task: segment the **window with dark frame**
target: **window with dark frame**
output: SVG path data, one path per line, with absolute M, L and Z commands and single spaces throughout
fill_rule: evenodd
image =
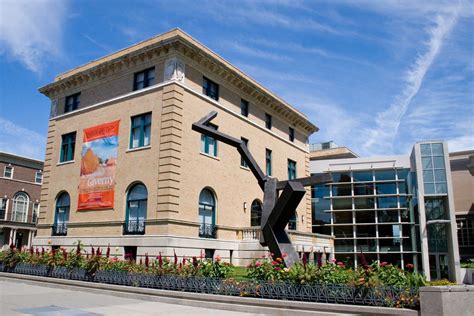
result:
M 243 157 L 241 155 L 241 166 L 247 168 L 248 168 L 248 166 Z M 247 139 L 243 137 L 241 137 L 241 139 L 245 144 L 248 150 L 248 139 Z
M 271 130 L 272 128 L 272 116 L 270 114 L 266 113 L 265 114 L 265 125 L 267 129 Z
M 61 151 L 60 156 L 60 162 L 65 162 L 74 160 L 75 145 L 76 137 L 76 132 L 66 134 L 62 135 Z
M 296 179 L 297 175 L 296 174 L 296 162 L 292 160 L 288 159 L 288 180 Z
M 217 101 L 218 101 L 219 97 L 219 85 L 216 83 L 205 77 L 203 77 L 203 94 Z
M 241 111 L 241 115 L 247 117 L 248 117 L 249 111 L 249 102 L 243 99 L 241 99 L 241 103 L 240 105 Z
M 6 167 L 5 165 L 4 172 L 4 177 L 7 178 L 12 178 L 13 176 L 13 167 L 8 165 Z
M 82 93 L 77 93 L 66 97 L 65 104 L 65 109 L 64 111 L 65 113 L 73 111 L 78 109 L 80 102 L 80 94 Z
M 265 154 L 266 168 L 266 172 L 267 176 L 272 176 L 272 151 L 270 149 L 266 149 Z
M 150 145 L 151 129 L 151 123 L 152 115 L 149 111 L 149 113 L 142 114 L 135 116 L 134 115 L 131 119 L 130 149 L 148 146 Z
M 289 140 L 292 142 L 294 142 L 295 136 L 295 132 L 294 128 L 290 127 L 289 128 Z
M 201 152 L 212 156 L 217 157 L 217 141 L 215 138 L 202 134 L 201 135 Z M 218 126 L 213 124 L 209 124 L 209 127 L 214 128 L 216 131 L 218 128 Z
M 140 72 L 135 73 L 134 78 L 134 84 L 133 89 L 134 91 L 149 87 L 150 86 L 154 84 L 155 84 L 155 68 L 153 67 L 144 70 Z

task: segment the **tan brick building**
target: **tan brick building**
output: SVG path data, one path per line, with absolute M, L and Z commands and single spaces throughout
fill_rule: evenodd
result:
M 40 207 L 40 192 L 41 190 L 43 162 L 41 161 L 4 152 L 0 152 L 0 248 L 5 248 L 12 244 L 19 248 L 25 247 L 29 247 L 36 232 L 36 224 Z
M 142 255 L 146 252 L 154 255 L 160 252 L 170 256 L 175 248 L 178 255 L 193 256 L 205 250 L 208 256 L 218 255 L 237 264 L 244 264 L 264 250 L 258 243 L 258 228 L 259 212 L 263 194 L 251 172 L 241 161 L 241 157 L 235 149 L 192 131 L 191 124 L 212 111 L 218 111 L 218 116 L 213 122 L 220 131 L 248 140 L 248 149 L 266 173 L 283 180 L 295 176 L 309 176 L 308 136 L 318 129 L 303 114 L 182 31 L 175 29 L 57 76 L 54 81 L 39 90 L 52 101 L 48 132 L 38 232 L 35 245 L 71 246 L 79 240 L 87 245 L 111 246 L 116 254 Z M 105 170 L 115 162 L 113 207 L 78 210 L 78 189 L 81 178 L 90 179 L 88 173 L 101 168 Z M 310 192 L 309 187 L 307 196 L 299 206 L 289 229 L 298 251 L 310 252 L 319 250 L 332 253 L 332 238 L 311 233 L 311 217 Z M 89 145 L 83 142 L 85 129 L 119 120 L 118 139 L 114 158 L 84 158 Z

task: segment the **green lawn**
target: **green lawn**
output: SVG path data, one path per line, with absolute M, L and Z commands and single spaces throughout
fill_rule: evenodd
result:
M 247 278 L 247 269 L 248 268 L 244 267 L 235 266 L 234 269 L 233 277 L 237 279 L 243 279 Z

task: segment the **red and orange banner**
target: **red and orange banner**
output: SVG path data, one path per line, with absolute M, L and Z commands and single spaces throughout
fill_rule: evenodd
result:
M 117 157 L 118 137 L 120 119 L 113 122 L 103 124 L 90 128 L 84 129 L 83 145 L 81 155 L 81 168 L 79 189 L 78 210 L 84 210 L 105 209 L 114 207 L 115 171 Z

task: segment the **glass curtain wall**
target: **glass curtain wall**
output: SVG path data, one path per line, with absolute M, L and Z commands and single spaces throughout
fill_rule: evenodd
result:
M 413 207 L 409 184 L 411 175 L 408 169 L 381 169 L 379 170 L 367 170 L 332 172 L 333 182 L 329 184 L 316 185 L 312 187 L 313 233 L 330 234 L 335 236 L 335 252 L 337 260 L 356 265 L 358 261 L 358 255 L 363 252 L 368 261 L 389 262 L 402 268 L 417 261 L 413 259 L 418 253 L 418 249 L 413 246 L 416 236 L 415 221 L 417 209 Z

